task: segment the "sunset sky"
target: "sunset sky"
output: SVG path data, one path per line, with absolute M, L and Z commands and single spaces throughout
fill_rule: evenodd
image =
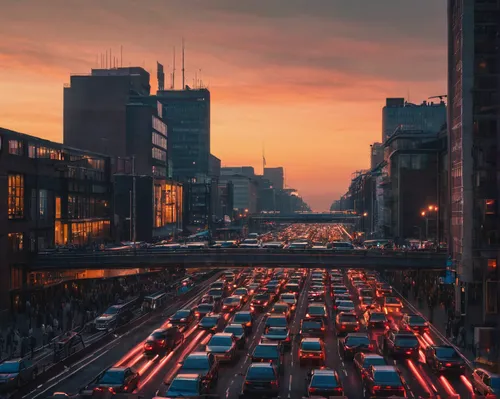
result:
M 180 84 L 180 42 L 185 38 L 187 83 L 192 84 L 196 72 L 210 89 L 212 96 L 211 152 L 222 159 L 223 166 L 253 165 L 260 174 L 262 170 L 262 148 L 264 142 L 267 166 L 285 166 L 287 187 L 296 188 L 314 210 L 324 210 L 347 189 L 353 171 L 369 166 L 369 144 L 381 139 L 381 110 L 387 97 L 407 97 L 416 102 L 446 92 L 446 0 L 108 0 L 0 0 L 0 126 L 57 141 L 62 141 L 62 88 L 71 74 L 88 73 L 97 63 L 98 55 L 110 49 L 118 57 L 123 45 L 123 65 L 144 66 L 152 75 L 152 87 L 156 89 L 156 60 L 165 65 L 167 81 L 172 62 L 172 48 L 177 47 L 177 88 Z

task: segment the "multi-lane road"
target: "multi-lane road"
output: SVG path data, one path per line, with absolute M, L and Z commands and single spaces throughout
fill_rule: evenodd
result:
M 111 366 L 132 366 L 141 374 L 141 381 L 135 392 L 147 398 L 153 397 L 157 391 L 164 394 L 166 389 L 164 383 L 172 380 L 180 367 L 180 363 L 193 351 L 204 350 L 211 334 L 198 329 L 197 320 L 185 330 L 185 341 L 172 352 L 163 357 L 146 358 L 143 354 L 143 342 L 152 330 L 166 323 L 169 315 L 165 313 L 163 319 L 159 318 L 129 332 L 107 347 L 101 348 L 61 375 L 54 378 L 32 392 L 24 396 L 23 399 L 45 398 L 55 392 L 76 393 L 102 371 Z M 457 394 L 464 398 L 470 397 L 470 387 L 466 378 L 456 377 L 439 377 L 432 373 L 422 361 L 422 354 L 420 361 L 400 359 L 396 360 L 388 359 L 389 364 L 395 364 L 401 371 L 408 397 L 412 398 L 441 396 L 446 397 Z M 306 376 L 311 367 L 300 367 L 298 350 L 300 322 L 305 316 L 308 303 L 307 293 L 310 283 L 310 272 L 299 295 L 297 307 L 289 326 L 292 339 L 291 349 L 286 352 L 284 372 L 281 377 L 280 398 L 302 398 L 306 392 Z M 234 399 L 239 397 L 247 368 L 251 361 L 249 355 L 260 341 L 264 331 L 266 313 L 256 315 L 255 326 L 251 335 L 247 337 L 245 348 L 238 351 L 236 360 L 230 365 L 220 365 L 219 378 L 214 393 L 223 398 Z M 337 371 L 343 383 L 345 397 L 363 399 L 363 390 L 361 381 L 351 361 L 344 361 L 339 350 L 339 341 L 335 333 L 333 304 L 330 296 L 326 295 L 325 301 L 328 313 L 325 338 L 325 366 Z M 432 331 L 419 338 L 423 345 L 442 342 Z M 208 282 L 205 287 L 196 297 L 178 306 L 183 308 L 195 306 L 201 297 L 208 289 Z M 380 332 L 371 332 L 371 338 L 375 343 Z M 249 300 L 242 309 L 248 309 L 250 305 Z M 175 309 L 170 309 L 170 315 Z M 399 323 L 395 318 L 394 323 Z

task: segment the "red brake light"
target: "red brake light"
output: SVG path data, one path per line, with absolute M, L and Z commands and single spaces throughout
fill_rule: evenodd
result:
M 369 351 L 370 350 L 374 350 L 372 349 L 374 348 L 372 343 L 371 342 L 368 346 Z
M 274 380 L 272 381 L 271 382 L 272 387 L 273 386 L 277 386 L 278 384 L 278 382 Z
M 309 390 L 309 393 L 313 393 L 316 392 L 316 388 L 309 388 L 308 392 Z
M 452 364 L 450 363 L 446 363 L 445 366 L 448 367 L 452 366 Z
M 373 386 L 373 389 L 374 391 L 382 389 L 380 388 L 382 387 L 375 385 L 377 386 Z

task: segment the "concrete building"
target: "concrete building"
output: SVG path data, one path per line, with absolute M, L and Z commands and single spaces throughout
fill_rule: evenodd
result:
M 79 245 L 84 246 L 112 241 L 113 213 L 111 163 L 111 158 L 101 154 L 79 150 L 57 143 L 5 129 L 0 128 L 0 173 L 4 178 L 4 183 L 0 187 L 0 276 L 0 313 L 10 307 L 23 306 L 27 297 L 22 297 L 31 289 L 50 285 L 65 278 L 76 278 L 77 271 L 59 271 L 55 273 L 29 273 L 26 266 L 30 263 L 33 254 L 56 246 Z
M 265 167 L 263 177 L 271 182 L 271 183 L 273 187 L 274 188 L 278 190 L 283 190 L 284 188 L 284 171 L 283 167 L 273 167 L 271 168 Z
M 401 128 L 407 130 L 419 130 L 431 133 L 438 133 L 446 122 L 447 115 L 445 103 L 441 101 L 437 103 L 424 101 L 419 105 L 407 102 L 402 98 L 386 98 L 386 104 L 382 110 L 382 143 L 392 135 L 397 128 Z
M 374 168 L 384 160 L 384 147 L 383 143 L 376 142 L 370 145 L 370 166 L 372 170 Z
M 450 221 L 450 253 L 456 266 L 458 281 L 456 302 L 457 308 L 465 317 L 467 325 L 481 326 L 486 324 L 497 329 L 496 335 L 500 326 L 500 303 L 499 286 L 500 274 L 498 269 L 500 241 L 500 199 L 498 174 L 500 158 L 498 154 L 498 144 L 500 140 L 500 71 L 498 39 L 500 35 L 500 11 L 498 1 L 448 0 L 448 86 L 449 188 L 451 208 Z M 476 327 L 474 334 L 475 338 L 483 336 Z
M 243 212 L 247 212 L 251 214 L 257 212 L 258 184 L 255 178 L 253 167 L 222 167 L 221 172 L 220 183 L 225 184 L 231 182 L 233 186 L 233 203 L 234 209 Z
M 210 163 L 210 92 L 206 89 L 188 89 L 184 90 L 168 90 L 158 91 L 156 98 L 165 106 L 165 116 L 169 131 L 169 155 L 171 159 L 174 179 L 184 182 L 197 177 L 209 175 Z

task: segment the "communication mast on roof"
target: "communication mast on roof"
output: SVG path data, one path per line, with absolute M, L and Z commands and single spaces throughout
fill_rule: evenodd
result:
M 444 100 L 442 99 L 447 98 L 447 95 L 435 95 L 437 96 L 432 96 L 427 98 L 430 99 L 439 98 L 440 99 L 440 103 L 444 103 Z
M 185 90 L 185 53 L 184 38 L 182 38 L 182 90 Z

